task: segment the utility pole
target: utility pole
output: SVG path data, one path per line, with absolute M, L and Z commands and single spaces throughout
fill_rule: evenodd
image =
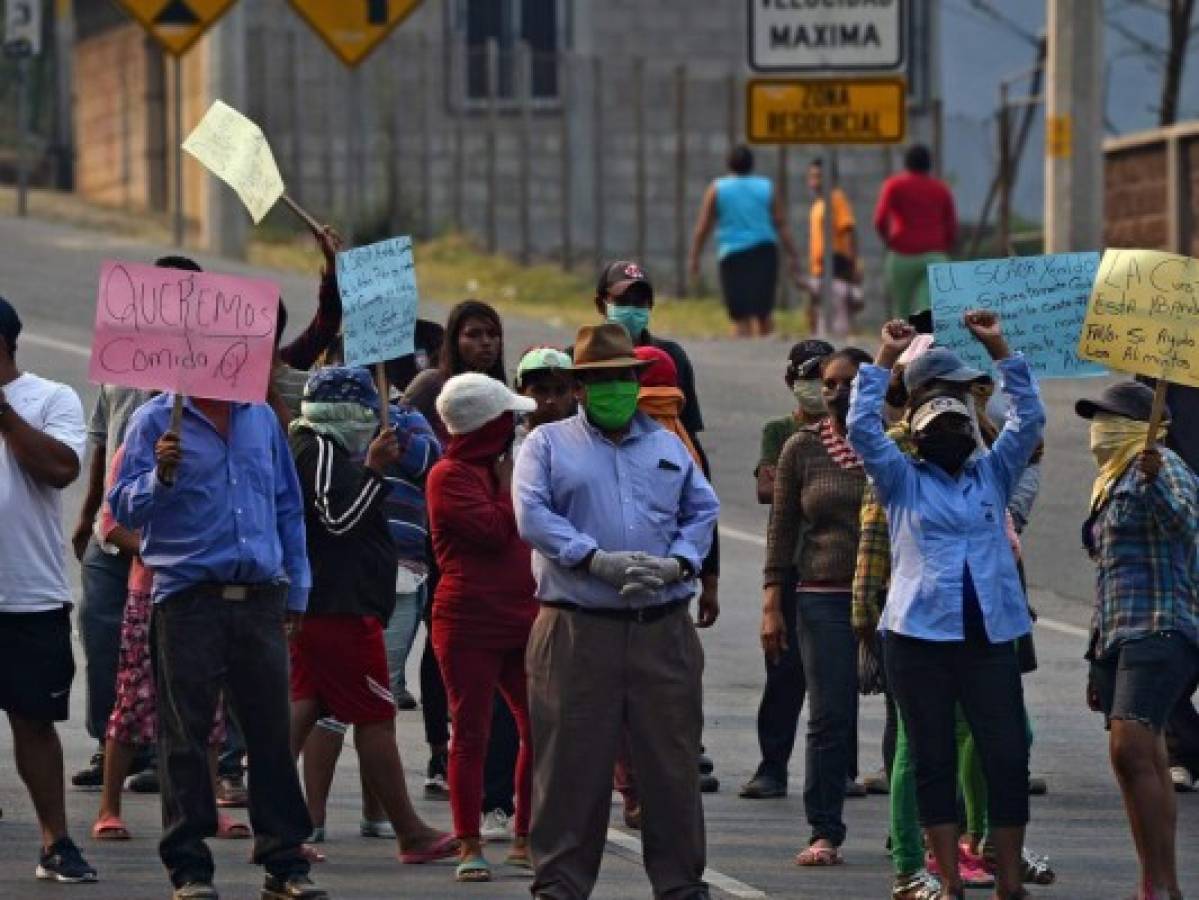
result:
M 206 97 L 220 98 L 238 109 L 244 109 L 247 95 L 247 36 L 245 4 L 235 4 L 212 31 L 206 44 L 209 52 Z M 216 185 L 214 179 L 206 179 L 208 183 L 206 207 L 207 230 L 201 229 L 207 250 L 226 256 L 245 258 L 249 219 L 243 206 L 234 192 Z M 299 172 L 291 176 L 299 181 Z
M 1101 249 L 1103 233 L 1103 91 L 1102 50 L 1104 23 L 1104 4 L 1088 0 L 1047 0 L 1047 49 L 1044 252 L 1051 253 Z

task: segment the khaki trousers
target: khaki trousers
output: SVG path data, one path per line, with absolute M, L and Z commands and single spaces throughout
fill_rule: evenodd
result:
M 701 739 L 703 650 L 686 606 L 649 624 L 606 618 L 544 606 L 533 627 L 526 654 L 534 755 L 534 771 L 530 849 L 537 870 L 531 893 L 547 900 L 584 900 L 591 895 L 600 867 L 609 823 L 614 764 L 623 728 L 628 728 L 632 759 L 641 789 L 643 860 L 656 897 L 665 900 L 706 900 L 709 894 L 702 877 L 706 864 L 706 840 L 696 761 Z

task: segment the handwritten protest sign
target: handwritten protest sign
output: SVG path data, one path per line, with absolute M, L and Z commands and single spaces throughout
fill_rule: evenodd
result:
M 213 173 L 233 188 L 249 211 L 255 223 L 259 223 L 284 193 L 285 187 L 268 142 L 261 129 L 252 120 L 218 99 L 183 144 L 183 148 Z
M 1199 388 L 1199 261 L 1192 258 L 1151 250 L 1110 249 L 1105 252 L 1095 281 L 1079 346 L 1079 355 L 1116 370 L 1155 378 Z
M 984 348 L 972 338 L 963 321 L 964 312 L 974 308 L 993 310 L 1001 315 L 1004 331 L 1012 348 L 1026 356 L 1033 371 L 1041 377 L 1077 377 L 1104 374 L 1104 368 L 1079 358 L 1077 348 L 1096 270 L 1099 265 L 1099 253 L 1088 252 L 974 261 L 929 266 L 929 278 L 937 343 L 956 351 L 966 363 L 987 371 L 992 363 Z
M 349 365 L 369 365 L 413 353 L 418 297 L 411 238 L 402 236 L 337 254 L 337 278 L 342 299 L 345 361 Z
M 107 261 L 101 270 L 89 377 L 91 381 L 244 403 L 264 400 L 272 365 L 279 295 L 279 286 L 264 280 L 179 270 L 125 262 Z

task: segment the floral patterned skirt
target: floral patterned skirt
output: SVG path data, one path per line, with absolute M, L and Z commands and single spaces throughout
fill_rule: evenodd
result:
M 121 633 L 115 703 L 107 725 L 106 738 L 126 744 L 148 745 L 156 743 L 157 731 L 156 695 L 150 652 L 150 624 L 153 606 L 150 593 L 130 589 L 125 605 Z M 224 742 L 225 731 L 219 703 L 209 744 L 217 747 Z

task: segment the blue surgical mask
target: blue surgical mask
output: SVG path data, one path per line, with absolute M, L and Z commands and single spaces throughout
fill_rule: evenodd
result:
M 608 322 L 622 325 L 629 333 L 634 343 L 638 340 L 647 329 L 649 323 L 651 310 L 649 308 L 608 304 L 607 309 Z

